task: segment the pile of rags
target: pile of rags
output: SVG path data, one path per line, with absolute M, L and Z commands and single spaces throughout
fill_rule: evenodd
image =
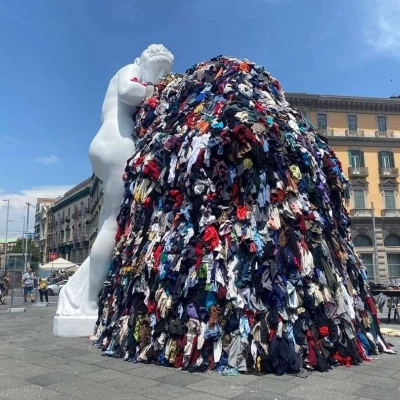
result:
M 99 297 L 99 315 L 93 339 L 106 355 L 124 358 L 129 361 L 152 363 L 194 371 L 270 373 L 297 373 L 303 369 L 326 371 L 339 364 L 348 366 L 371 360 L 368 355 L 390 350 L 380 332 L 376 306 L 367 284 L 366 271 L 354 249 L 350 234 L 350 220 L 344 205 L 350 191 L 350 185 L 333 150 L 306 118 L 286 101 L 281 85 L 261 66 L 249 61 L 220 56 L 194 66 L 182 74 L 171 74 L 158 83 L 148 83 L 148 96 L 134 117 L 136 150 L 127 163 L 123 177 L 125 192 L 117 221 L 118 229 L 114 254 L 107 279 Z

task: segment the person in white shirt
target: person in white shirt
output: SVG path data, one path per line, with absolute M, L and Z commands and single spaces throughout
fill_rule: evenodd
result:
M 34 279 L 34 276 L 31 268 L 28 268 L 28 271 L 23 274 L 22 279 L 22 286 L 24 289 L 24 302 L 27 302 L 27 298 L 28 294 L 30 295 L 30 299 L 33 304 L 34 300 L 33 295 Z

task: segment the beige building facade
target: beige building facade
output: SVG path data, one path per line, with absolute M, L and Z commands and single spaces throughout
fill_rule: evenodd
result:
M 5 238 L 0 239 L 0 254 L 6 253 L 5 252 L 7 246 L 7 252 L 11 252 L 15 246 L 19 238 L 17 237 L 11 237 L 7 239 L 7 243 Z
M 42 262 L 45 263 L 45 258 L 48 251 L 47 246 L 48 224 L 48 219 L 47 221 L 49 211 L 57 199 L 45 198 L 38 198 L 36 204 L 35 218 L 34 233 L 34 237 L 33 237 L 36 247 L 38 247 L 42 256 Z
M 352 229 L 353 241 L 367 268 L 369 277 L 386 283 L 392 278 L 400 277 L 400 210 L 399 177 L 400 155 L 400 98 L 369 98 L 317 95 L 301 93 L 285 93 L 289 103 L 300 110 L 325 138 L 332 147 L 342 164 L 343 170 L 352 183 L 351 200 L 346 206 L 352 218 Z M 376 228 L 374 233 L 373 226 L 373 213 L 375 217 Z

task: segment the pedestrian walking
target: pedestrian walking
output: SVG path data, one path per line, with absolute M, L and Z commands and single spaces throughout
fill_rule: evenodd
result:
M 24 301 L 26 304 L 28 294 L 30 295 L 30 299 L 32 303 L 34 303 L 33 292 L 34 280 L 34 276 L 31 268 L 28 268 L 28 271 L 23 274 L 22 279 L 22 285 L 24 289 Z
M 48 297 L 48 289 L 47 291 L 48 282 L 46 278 L 41 278 L 43 277 L 39 278 L 39 289 L 40 301 L 43 302 L 43 296 L 45 299 L 47 304 L 49 302 Z

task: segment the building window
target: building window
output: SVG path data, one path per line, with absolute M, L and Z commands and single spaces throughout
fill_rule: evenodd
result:
M 353 192 L 354 204 L 354 208 L 357 209 L 364 209 L 366 208 L 365 203 L 365 191 L 363 190 L 354 190 Z
M 373 254 L 366 254 L 364 253 L 359 255 L 361 255 L 362 262 L 365 267 L 366 267 L 368 278 L 373 279 L 374 279 L 374 271 L 373 258 Z
M 385 208 L 388 209 L 396 209 L 396 205 L 395 192 L 394 190 L 385 190 L 384 193 Z
M 357 131 L 358 128 L 357 123 L 357 119 L 356 115 L 349 115 L 347 116 L 348 124 L 348 129 L 351 131 Z
M 379 166 L 382 168 L 387 168 L 385 169 L 393 168 L 395 167 L 394 156 L 393 152 L 389 151 L 382 151 L 378 153 L 379 159 Z
M 392 234 L 390 234 L 385 238 L 384 243 L 385 247 L 400 247 L 400 237 L 396 235 Z
M 377 119 L 377 123 L 378 131 L 381 132 L 386 132 L 387 130 L 387 124 L 386 117 L 384 116 L 378 116 Z
M 400 254 L 387 254 L 387 261 L 388 265 L 389 277 L 400 277 Z
M 317 113 L 317 125 L 318 129 L 321 129 L 326 130 L 327 128 L 327 121 L 326 114 L 322 113 Z
M 353 243 L 355 247 L 372 247 L 373 245 L 372 241 L 368 236 L 364 235 L 358 235 L 353 239 Z
M 350 150 L 349 153 L 349 158 L 350 166 L 354 168 L 356 168 L 365 167 L 364 156 L 364 152 L 359 150 Z
M 68 217 L 70 217 L 70 207 L 68 207 L 67 214 Z

